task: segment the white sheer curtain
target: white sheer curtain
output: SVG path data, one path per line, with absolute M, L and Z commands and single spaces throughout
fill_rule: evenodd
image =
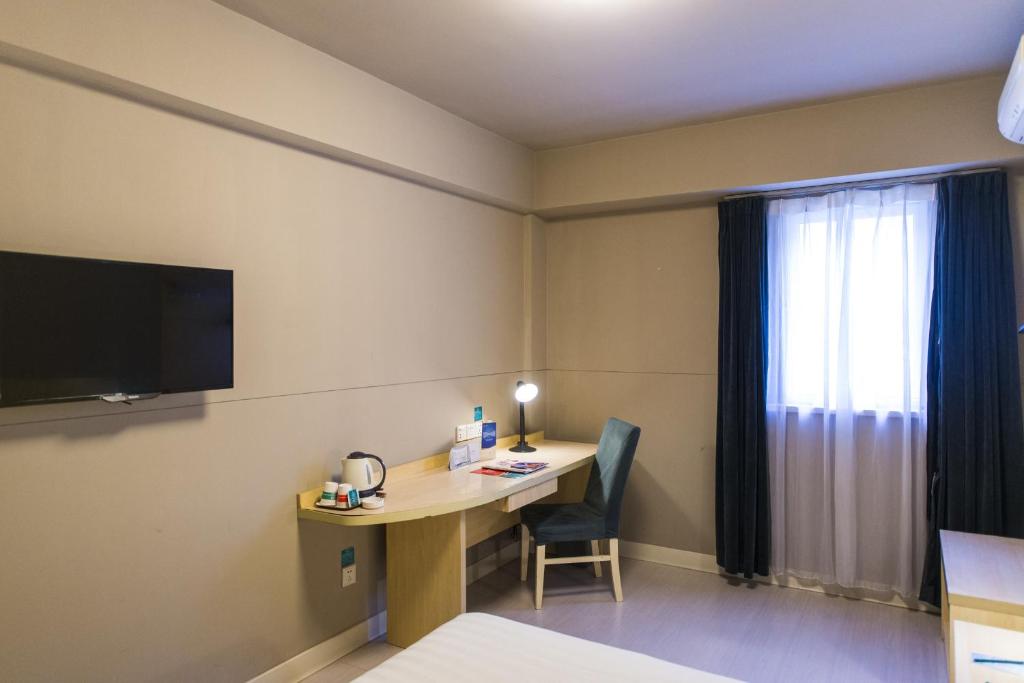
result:
M 817 580 L 826 585 L 886 592 L 913 598 L 919 589 L 926 541 L 926 369 L 936 211 L 936 187 L 932 184 L 904 184 L 882 189 L 848 189 L 815 196 L 770 200 L 768 207 L 769 324 L 767 401 L 772 517 L 772 570 L 775 575 Z

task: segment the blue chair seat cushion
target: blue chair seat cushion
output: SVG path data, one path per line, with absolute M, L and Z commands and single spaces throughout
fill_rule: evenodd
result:
M 545 545 L 556 542 L 596 540 L 613 537 L 607 534 L 605 516 L 585 503 L 571 503 L 569 504 L 532 504 L 521 508 L 521 521 L 527 526 L 537 545 Z

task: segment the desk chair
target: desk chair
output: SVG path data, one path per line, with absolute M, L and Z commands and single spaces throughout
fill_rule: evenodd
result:
M 625 485 L 640 435 L 640 428 L 616 418 L 610 418 L 603 431 L 591 469 L 584 499 L 582 503 L 533 504 L 521 508 L 521 581 L 527 580 L 530 535 L 534 537 L 536 548 L 536 584 L 535 609 L 541 609 L 543 592 L 545 565 L 584 562 L 593 562 L 595 575 L 601 578 L 601 562 L 610 562 L 615 600 L 621 602 L 622 594 L 618 558 L 618 543 L 620 512 Z M 590 541 L 591 556 L 546 558 L 545 546 L 551 542 Z M 600 542 L 608 538 L 608 554 L 600 555 Z

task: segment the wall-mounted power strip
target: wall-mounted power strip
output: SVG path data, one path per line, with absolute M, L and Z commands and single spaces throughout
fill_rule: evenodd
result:
M 482 437 L 482 422 L 476 422 L 457 426 L 455 442 L 460 442 Z

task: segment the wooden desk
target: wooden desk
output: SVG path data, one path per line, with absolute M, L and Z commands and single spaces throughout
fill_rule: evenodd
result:
M 971 681 L 971 652 L 1002 656 L 1021 656 L 1024 652 L 1024 540 L 942 530 L 940 534 L 942 553 L 942 616 L 950 681 Z
M 517 436 L 500 439 L 496 446 L 496 458 L 518 458 L 548 462 L 548 468 L 515 480 L 471 473 L 488 462 L 484 460 L 452 472 L 447 469 L 447 452 L 388 469 L 386 506 L 377 510 L 340 511 L 316 508 L 321 489 L 311 489 L 298 494 L 298 516 L 303 519 L 347 526 L 386 524 L 388 642 L 406 648 L 438 626 L 465 611 L 466 597 L 465 550 L 469 547 L 519 523 L 519 508 L 531 502 L 568 502 L 581 500 L 597 444 L 543 440 L 543 431 L 527 437 L 538 451 L 526 454 L 511 453 L 506 449 L 519 440 Z

